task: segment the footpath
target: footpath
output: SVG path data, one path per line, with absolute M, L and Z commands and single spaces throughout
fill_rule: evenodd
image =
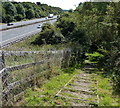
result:
M 91 72 L 94 72 L 95 69 L 90 67 L 86 67 L 88 68 L 84 68 L 84 70 L 79 72 L 79 74 L 77 74 L 63 87 L 65 88 L 63 88 L 55 95 L 61 98 L 63 98 L 69 101 L 69 104 L 72 106 L 97 106 L 98 102 L 99 103 L 98 99 L 99 100 L 96 92 L 97 90 L 97 83 L 95 79 L 93 78 L 95 78 L 95 74 Z

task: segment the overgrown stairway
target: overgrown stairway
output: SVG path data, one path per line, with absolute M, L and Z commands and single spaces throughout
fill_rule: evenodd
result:
M 91 66 L 86 66 L 83 71 L 79 71 L 79 73 L 74 76 L 64 87 L 65 88 L 63 88 L 55 95 L 61 98 L 67 99 L 68 100 L 70 105 L 73 106 L 97 106 L 98 102 L 98 97 L 96 92 L 97 90 L 97 83 L 95 79 L 94 80 L 95 75 L 96 74 L 92 73 L 95 69 L 93 66 L 91 69 Z

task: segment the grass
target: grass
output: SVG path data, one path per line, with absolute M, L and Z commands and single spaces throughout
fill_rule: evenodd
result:
M 110 76 L 106 76 L 104 73 L 106 72 L 100 71 L 99 72 L 97 68 L 92 68 L 94 69 L 88 72 L 92 74 L 92 79 L 96 81 L 97 83 L 97 87 L 96 86 L 96 84 L 92 84 L 91 87 L 92 88 L 94 88 L 95 86 L 97 90 L 93 90 L 96 92 L 94 93 L 98 95 L 98 106 L 120 106 L 120 96 L 114 94 L 114 90 L 113 86 L 112 79 Z M 86 63 L 93 63 L 93 60 L 98 59 L 101 57 L 102 57 L 104 56 L 100 54 L 96 52 L 97 53 L 91 54 L 85 54 L 90 57 L 87 58 L 89 59 L 84 62 Z
M 46 50 L 53 49 L 54 51 L 54 49 L 58 50 L 59 49 L 68 48 L 70 43 L 68 44 L 62 44 L 62 43 L 55 45 L 49 45 L 51 44 L 45 45 L 46 44 L 42 45 L 34 45 L 30 43 L 32 42 L 38 37 L 40 33 L 39 33 L 37 34 L 36 34 L 28 38 L 16 43 L 12 44 L 7 47 L 3 48 L 1 48 L 1 50 L 16 51 L 35 51 Z
M 113 94 L 114 88 L 112 88 L 112 82 L 110 77 L 103 77 L 102 73 L 101 75 L 100 72 L 97 72 L 100 74 L 96 75 L 95 79 L 97 80 L 95 81 L 98 81 L 97 93 L 99 98 L 99 102 L 98 105 L 101 106 L 120 106 L 120 102 L 119 104 L 120 99 L 119 96 L 117 96 Z
M 11 45 L 7 47 L 3 48 L 3 50 L 8 50 L 17 51 L 21 51 L 25 50 L 29 51 L 34 50 L 39 50 L 42 48 L 36 45 L 37 46 L 35 46 L 30 43 L 35 40 L 38 35 L 39 37 L 39 33 L 37 34 L 32 36 L 24 40 Z
M 41 74 L 41 76 L 38 76 L 37 81 L 40 86 L 34 89 L 35 90 L 29 89 L 26 92 L 25 101 L 24 105 L 27 106 L 36 106 L 34 105 L 44 106 L 67 105 L 65 106 L 69 105 L 69 101 L 63 98 L 55 97 L 55 95 L 69 80 L 75 73 L 76 75 L 76 70 L 74 73 L 69 70 L 68 68 L 67 72 L 59 70 L 57 67 L 53 66 L 51 70 L 52 72 L 52 74 L 49 73 L 51 72 L 44 73 L 46 74 Z M 99 97 L 99 101 L 98 105 L 101 106 L 120 106 L 119 102 L 120 100 L 119 96 L 115 96 L 113 93 L 113 90 L 111 80 L 109 77 L 103 77 L 102 74 L 101 75 L 96 69 L 94 73 L 96 73 L 98 74 L 94 76 L 95 80 L 98 81 L 97 93 Z M 69 45 L 60 44 L 56 45 L 42 45 L 40 46 L 36 45 L 32 45 L 31 42 L 33 42 L 39 35 L 39 33 L 35 35 L 22 41 L 9 46 L 5 48 L 3 48 L 3 50 L 22 51 L 24 50 L 29 51 L 36 51 L 52 49 L 62 49 L 68 47 Z M 11 65 L 11 66 L 19 64 L 26 63 L 33 61 L 33 58 L 23 58 L 19 57 L 17 58 L 13 57 L 7 59 L 7 65 Z M 22 76 L 23 74 L 25 77 L 30 73 L 28 72 L 33 73 L 36 71 L 30 68 L 23 70 L 19 71 L 15 71 L 10 75 L 12 76 L 16 76 L 16 79 L 12 78 L 10 79 L 12 83 L 13 82 L 20 79 Z M 98 59 L 103 56 L 97 53 L 93 54 L 87 55 L 89 60 L 85 61 L 89 63 L 90 61 L 95 62 L 94 60 Z M 40 72 L 40 67 L 38 68 L 36 72 L 39 70 Z M 49 76 L 53 76 L 49 78 L 51 79 L 49 80 L 48 78 Z M 11 63 L 11 61 L 14 61 L 14 63 Z M 43 86 L 43 82 L 45 83 Z M 93 72 L 93 70 L 91 71 Z M 42 88 L 41 86 L 42 84 Z M 95 86 L 94 84 L 93 86 Z M 58 71 L 60 72 L 57 72 Z M 41 77 L 42 76 L 44 77 Z M 44 97 L 41 97 L 42 96 Z
M 25 104 L 23 105 L 28 106 L 35 106 L 37 105 L 42 106 L 40 105 L 45 106 L 50 106 L 63 105 L 67 105 L 69 104 L 68 101 L 59 97 L 55 97 L 55 96 L 60 89 L 77 73 L 77 71 L 76 70 L 72 73 L 68 73 L 61 71 L 60 75 L 56 76 L 52 78 L 45 84 L 41 87 L 40 88 L 36 88 L 33 92 L 31 89 L 27 90 L 25 100 Z M 39 97 L 41 96 L 43 95 L 43 97 Z
M 46 73 L 43 71 L 47 70 L 46 71 L 48 70 L 47 64 L 42 64 L 39 66 L 40 65 L 34 66 L 32 66 L 28 68 L 17 70 L 10 72 L 7 73 L 9 74 L 8 81 L 11 83 L 22 79 L 32 76 L 30 75 L 38 74 L 42 74 L 43 72 Z
M 21 56 L 17 55 L 5 56 L 5 62 L 6 66 L 12 66 L 24 64 L 34 62 L 38 62 L 42 60 L 43 60 L 44 55 L 40 53 L 38 54 L 33 54 L 19 55 Z
M 28 67 L 24 69 L 17 70 L 10 72 L 9 71 L 9 75 L 8 79 L 9 77 L 9 82 L 13 82 L 19 80 L 21 80 L 21 78 L 25 78 L 35 74 L 39 74 L 44 75 L 42 76 L 48 78 L 49 76 L 53 76 L 58 74 L 59 73 L 58 70 L 59 70 L 61 65 L 60 64 L 61 61 L 59 59 L 55 60 L 57 59 L 52 59 L 48 62 L 45 62 L 42 64 Z M 47 73 L 43 71 L 51 72 L 49 73 Z M 20 63 L 24 62 L 24 60 L 22 62 L 22 59 Z M 45 73 L 45 75 L 43 74 L 41 73 Z M 14 65 L 16 63 L 15 61 Z M 25 62 L 29 62 L 27 61 L 26 61 Z M 17 63 L 19 63 L 18 61 Z M 13 63 L 12 64 L 13 66 Z
M 36 68 L 35 67 L 25 68 L 27 69 L 18 70 L 11 72 L 9 72 L 9 79 L 8 79 L 11 83 L 18 80 L 21 80 L 21 78 L 25 78 L 32 74 L 39 74 L 37 78 L 36 77 L 37 87 L 39 88 L 32 89 L 28 89 L 26 93 L 25 104 L 23 104 L 27 106 L 42 105 L 49 105 L 47 106 L 54 105 L 66 105 L 68 104 L 66 100 L 64 98 L 54 97 L 55 95 L 66 83 L 66 82 L 77 72 L 73 73 L 68 68 L 66 72 L 62 72 L 62 70 L 60 74 L 60 69 L 59 64 L 60 60 L 58 58 L 60 57 L 57 55 L 55 55 L 50 63 L 50 65 L 51 69 L 48 69 L 48 71 L 42 73 L 41 65 Z M 44 50 L 46 51 L 50 49 L 56 50 L 65 48 L 69 46 L 69 45 L 60 44 L 58 45 L 42 45 L 40 46 L 36 45 L 32 45 L 31 42 L 32 42 L 39 36 L 39 32 L 38 34 L 34 35 L 31 37 L 19 42 L 2 49 L 2 50 L 6 50 L 11 51 L 9 50 L 16 51 L 37 51 Z M 25 56 L 16 56 L 12 55 L 8 57 L 6 56 L 5 60 L 6 66 L 11 66 L 23 64 L 28 63 L 34 61 L 34 59 L 33 55 Z M 37 58 L 39 59 L 42 57 L 38 57 L 34 56 Z M 39 96 L 44 95 L 44 97 L 41 97 Z M 44 85 L 42 84 L 47 83 Z M 68 72 L 69 70 L 70 72 L 70 73 Z M 40 86 L 43 85 L 42 87 Z M 43 66 L 42 68 L 44 68 Z M 18 88 L 20 88 L 19 86 Z M 14 91 L 16 91 L 15 89 Z M 58 75 L 60 76 L 57 76 Z
M 0 23 L 0 25 L 6 24 L 4 23 Z

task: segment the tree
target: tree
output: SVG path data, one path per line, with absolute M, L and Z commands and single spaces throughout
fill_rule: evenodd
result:
M 35 15 L 34 10 L 30 9 L 26 11 L 26 17 L 27 19 L 31 19 L 35 17 Z
M 69 9 L 71 10 L 69 10 L 67 11 L 71 13 L 75 11 L 73 9 Z
M 30 2 L 22 2 L 22 4 L 24 7 L 25 8 L 28 10 L 29 9 L 33 9 L 32 3 Z
M 6 22 L 15 20 L 19 21 L 25 18 L 29 19 L 34 18 L 44 17 L 48 15 L 50 13 L 58 13 L 58 10 L 60 13 L 61 9 L 57 7 L 53 7 L 49 6 L 46 4 L 41 4 L 39 1 L 37 4 L 29 2 L 13 2 L 5 1 L 7 2 L 3 2 L 0 4 L 1 8 L 2 14 L 0 17 L 1 20 L 2 18 L 2 22 L 6 23 Z M 11 18 L 9 17 L 12 16 Z M 2 7 L 1 5 L 2 3 Z M 8 20 L 9 19 L 11 20 Z
M 35 12 L 35 18 L 39 18 L 40 16 L 38 12 Z
M 57 25 L 57 28 L 58 26 L 61 30 L 61 32 L 66 38 L 67 39 L 69 40 L 71 38 L 69 36 L 72 31 L 73 31 L 75 27 L 75 22 L 74 24 L 73 20 L 68 17 L 68 18 L 63 17 L 63 19 L 62 17 Z
M 14 16 L 12 16 L 8 14 L 7 16 L 6 14 L 6 22 L 8 23 L 13 21 L 14 20 Z
M 15 17 L 15 18 L 17 21 L 21 21 L 23 18 L 22 14 L 17 14 Z
M 3 6 L 5 10 L 7 15 L 14 16 L 16 15 L 17 11 L 15 6 L 10 2 L 5 2 L 4 1 Z
M 36 2 L 37 5 L 41 5 L 41 2 Z
M 6 20 L 6 14 L 4 13 L 6 13 L 4 8 L 2 6 L 1 12 L 2 10 L 1 14 L 1 18 L 2 18 L 0 21 L 2 21 L 4 24 L 6 22 L 5 18 Z
M 23 17 L 24 19 L 25 15 L 25 10 L 22 4 L 20 3 L 19 2 L 16 6 L 17 14 L 21 14 Z

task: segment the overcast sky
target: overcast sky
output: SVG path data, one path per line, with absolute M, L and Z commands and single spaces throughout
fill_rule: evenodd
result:
M 35 2 L 39 2 L 47 4 L 52 6 L 59 7 L 63 9 L 75 9 L 75 5 L 76 6 L 81 2 L 87 1 L 85 0 L 15 0 L 13 1 L 21 2 L 26 1 Z

